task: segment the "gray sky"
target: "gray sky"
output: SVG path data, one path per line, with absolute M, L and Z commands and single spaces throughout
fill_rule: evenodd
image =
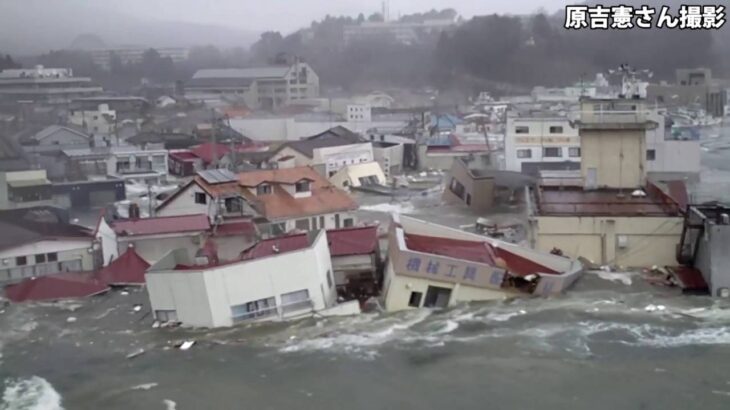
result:
M 112 9 L 146 19 L 155 18 L 171 21 L 182 21 L 223 25 L 242 29 L 292 31 L 326 15 L 355 15 L 362 11 L 365 15 L 381 10 L 381 0 L 121 0 L 62 0 L 79 2 Z M 451 7 L 467 18 L 476 14 L 501 13 L 530 13 L 542 8 L 552 12 L 568 3 L 574 3 L 569 0 L 390 0 L 390 15 L 395 18 L 400 13 L 404 14 Z

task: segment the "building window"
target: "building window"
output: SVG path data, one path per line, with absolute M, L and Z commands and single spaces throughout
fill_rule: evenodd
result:
M 18 256 L 20 257 L 16 257 L 16 263 L 15 261 L 16 266 L 23 266 L 27 265 L 27 257 L 23 256 Z
M 354 226 L 354 219 L 352 218 L 347 218 L 343 220 L 343 226 L 346 227 L 350 227 Z
M 561 126 L 550 126 L 549 129 L 549 133 L 552 134 L 559 134 L 563 133 L 563 127 Z
M 329 288 L 332 288 L 334 284 L 332 277 L 332 274 L 330 270 L 328 270 L 327 273 L 327 283 Z
M 531 158 L 531 149 L 518 149 L 517 152 L 517 158 Z
M 656 158 L 656 154 L 655 149 L 650 149 L 646 151 L 646 159 L 649 161 L 654 161 Z
M 38 264 L 45 263 L 46 261 L 46 255 L 44 254 L 36 254 L 35 257 L 35 263 Z
M 558 158 L 562 156 L 562 149 L 559 147 L 544 147 L 543 150 L 543 155 L 544 157 L 553 158 Z
M 48 253 L 47 256 L 47 261 L 50 262 L 57 262 L 58 260 L 58 256 L 56 252 L 52 252 L 54 253 Z
M 408 305 L 410 307 L 416 307 L 416 308 L 420 307 L 421 302 L 422 298 L 422 292 L 411 292 Z
M 310 309 L 312 305 L 307 288 L 298 291 L 287 293 L 281 295 L 281 304 L 282 312 L 285 313 L 303 310 L 304 309 Z
M 574 158 L 576 158 L 581 156 L 581 151 L 580 147 L 569 147 L 569 157 Z
M 466 203 L 467 205 L 471 205 L 471 195 L 467 193 L 466 196 Z
M 245 303 L 244 304 L 231 306 L 232 317 L 235 321 L 239 321 L 263 317 L 275 315 L 277 314 L 276 302 L 274 297 L 267 298 Z
M 231 197 L 233 198 L 225 198 L 224 203 L 225 209 L 227 213 L 243 213 L 243 204 L 241 198 Z
M 464 199 L 465 191 L 465 187 L 458 181 L 454 178 L 452 178 L 449 188 L 453 194 L 462 199 Z
M 295 221 L 295 227 L 298 231 L 299 230 L 309 231 L 310 228 L 309 219 L 301 219 L 303 220 L 299 220 Z
M 515 134 L 529 134 L 529 127 L 527 126 L 516 126 L 515 129 Z
M 262 184 L 258 186 L 257 187 L 257 195 L 262 195 L 271 194 L 271 185 L 267 184 Z
M 296 192 L 298 193 L 302 193 L 309 192 L 310 190 L 310 182 L 307 180 L 301 180 L 295 184 Z
M 195 203 L 198 204 L 206 204 L 207 202 L 207 195 L 204 193 L 197 192 L 196 194 L 195 192 Z

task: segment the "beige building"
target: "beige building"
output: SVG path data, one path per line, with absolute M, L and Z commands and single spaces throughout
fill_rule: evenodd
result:
M 584 99 L 581 104 L 581 113 L 579 122 L 582 158 L 580 175 L 566 172 L 565 178 L 558 178 L 559 171 L 552 171 L 549 180 L 543 178 L 535 192 L 535 207 L 528 206 L 532 215 L 531 243 L 539 250 L 558 252 L 571 257 L 584 257 L 595 263 L 637 267 L 653 265 L 676 265 L 675 251 L 682 231 L 683 211 L 677 203 L 646 178 L 646 131 L 657 124 L 648 120 L 643 100 L 631 99 L 606 100 Z
M 477 211 L 483 211 L 488 209 L 494 204 L 494 195 L 495 185 L 494 176 L 490 173 L 486 173 L 481 169 L 470 167 L 470 162 L 464 159 L 458 159 L 453 161 L 449 177 L 448 185 L 444 190 L 443 199 L 448 202 L 457 203 L 462 203 L 471 208 Z
M 384 186 L 386 183 L 386 178 L 378 162 L 373 161 L 369 162 L 347 165 L 342 168 L 329 178 L 330 182 L 335 186 L 342 189 L 355 188 L 366 186 Z
M 562 292 L 574 283 L 582 273 L 582 264 L 571 259 L 540 252 L 501 241 L 407 217 L 395 215 L 389 235 L 388 256 L 384 280 L 384 292 L 385 308 L 389 311 L 423 307 L 443 308 L 459 302 L 497 300 L 509 297 L 533 295 L 550 295 Z

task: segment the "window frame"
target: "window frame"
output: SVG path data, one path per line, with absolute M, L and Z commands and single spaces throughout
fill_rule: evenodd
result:
M 524 148 L 520 149 L 517 149 L 516 154 L 518 159 L 527 159 L 532 158 L 532 149 L 528 148 Z M 528 154 L 526 155 L 522 155 L 526 153 Z
M 194 195 L 194 201 L 196 204 L 207 205 L 207 194 L 203 192 L 195 192 Z
M 568 154 L 570 158 L 580 158 L 582 153 L 581 152 L 581 148 L 579 147 L 569 147 L 568 150 Z M 577 152 L 577 155 L 574 155 L 575 152 Z
M 543 147 L 543 158 L 562 158 L 563 156 L 563 152 L 562 147 Z M 557 150 L 557 155 L 548 155 L 548 150 Z

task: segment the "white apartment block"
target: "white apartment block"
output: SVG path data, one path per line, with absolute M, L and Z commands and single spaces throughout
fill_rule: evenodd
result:
M 524 172 L 534 174 L 541 169 L 548 170 L 579 169 L 581 156 L 578 129 L 573 127 L 567 117 L 537 115 L 533 116 L 508 116 L 505 135 L 505 167 L 507 171 Z

